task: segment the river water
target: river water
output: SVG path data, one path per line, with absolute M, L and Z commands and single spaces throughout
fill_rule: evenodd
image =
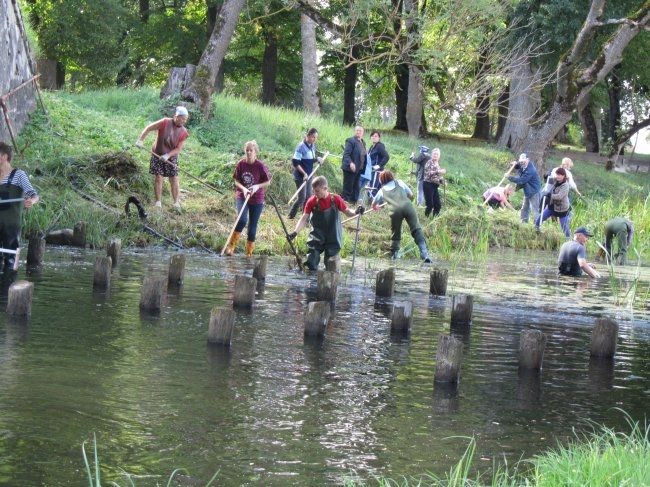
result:
M 105 294 L 92 292 L 93 250 L 47 249 L 43 274 L 26 277 L 35 283 L 32 318 L 28 324 L 9 322 L 1 313 L 0 342 L 0 485 L 87 485 L 80 446 L 96 434 L 103 479 L 130 486 L 122 471 L 134 474 L 137 486 L 163 484 L 176 467 L 187 469 L 184 485 L 204 485 L 218 470 L 217 485 L 336 485 L 353 476 L 363 479 L 443 472 L 458 461 L 473 436 L 477 444 L 476 469 L 487 470 L 496 462 L 524 460 L 589 428 L 589 420 L 625 431 L 624 409 L 636 421 L 645 418 L 650 397 L 650 312 L 647 308 L 650 268 L 625 268 L 617 280 L 559 279 L 554 272 L 554 254 L 491 253 L 485 263 L 437 263 L 451 268 L 448 293 L 463 292 L 474 294 L 474 320 L 468 332 L 458 334 L 465 347 L 460 384 L 455 391 L 433 386 L 435 352 L 439 334 L 449 332 L 449 299 L 428 296 L 428 269 L 408 261 L 398 261 L 395 300 L 411 299 L 415 305 L 412 332 L 409 338 L 390 337 L 390 300 L 376 301 L 373 276 L 390 262 L 358 259 L 354 273 L 343 277 L 334 314 L 322 342 L 304 342 L 303 321 L 307 301 L 314 298 L 317 277 L 293 271 L 285 258 L 270 259 L 265 287 L 252 311 L 238 311 L 231 350 L 206 345 L 210 308 L 230 305 L 235 273 L 251 274 L 252 262 L 244 258 L 224 259 L 205 254 L 189 254 L 184 287 L 171 293 L 159 317 L 139 313 L 139 288 L 144 272 L 164 270 L 171 254 L 167 251 L 127 252 L 113 274 L 112 290 Z M 589 334 L 596 316 L 614 316 L 620 323 L 618 352 L 613 364 L 589 361 Z M 519 332 L 530 325 L 548 335 L 543 371 L 538 376 L 518 375 L 517 352 Z M 625 306 L 625 289 L 639 273 L 635 309 Z

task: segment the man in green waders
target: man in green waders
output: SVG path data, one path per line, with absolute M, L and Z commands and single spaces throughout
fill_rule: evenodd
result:
M 406 220 L 411 232 L 412 236 L 420 251 L 420 256 L 425 263 L 431 263 L 423 231 L 420 225 L 416 211 L 411 201 L 414 196 L 410 188 L 400 180 L 396 180 L 391 172 L 387 170 L 381 173 L 379 177 L 380 178 L 381 188 L 374 198 L 372 204 L 373 210 L 378 210 L 383 202 L 387 203 L 390 213 L 392 235 L 391 240 L 391 259 L 397 259 L 401 240 L 401 229 L 403 220 Z
M 22 226 L 22 208 L 29 208 L 39 200 L 39 196 L 32 186 L 25 172 L 11 167 L 12 147 L 0 141 L 0 201 L 0 238 L 0 252 L 4 260 L 4 266 L 3 273 L 7 273 L 15 270 L 17 262 L 17 256 L 16 252 L 19 246 Z
M 289 239 L 293 240 L 309 221 L 312 227 L 307 244 L 309 249 L 305 266 L 311 270 L 317 270 L 320 260 L 321 253 L 325 252 L 325 262 L 339 253 L 342 245 L 342 227 L 339 213 L 342 212 L 348 216 L 361 215 L 364 211 L 363 206 L 358 206 L 355 212 L 349 209 L 341 196 L 329 193 L 327 179 L 323 176 L 317 176 L 312 183 L 313 195 L 308 198 L 305 204 L 304 211 L 293 232 L 288 235 Z
M 630 245 L 634 231 L 634 225 L 630 220 L 622 217 L 615 217 L 606 222 L 605 227 L 605 248 L 612 261 L 620 265 L 625 265 L 626 261 L 627 251 Z M 612 245 L 615 238 L 617 239 L 618 245 L 618 252 L 612 255 Z

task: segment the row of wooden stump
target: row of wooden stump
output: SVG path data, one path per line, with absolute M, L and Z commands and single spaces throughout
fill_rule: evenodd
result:
M 226 346 L 231 346 L 235 317 L 234 308 L 251 308 L 254 303 L 258 285 L 266 280 L 267 256 L 261 256 L 256 260 L 252 277 L 235 275 L 232 308 L 214 308 L 211 313 L 208 335 L 208 343 Z M 304 322 L 304 335 L 310 337 L 324 337 L 336 299 L 340 277 L 339 271 L 325 270 L 317 273 L 317 300 L 309 303 Z M 140 306 L 141 311 L 158 313 L 164 303 L 168 287 L 176 287 L 183 284 L 186 258 L 182 253 L 171 256 L 167 276 L 150 274 L 144 277 L 141 289 Z M 460 377 L 463 343 L 453 336 L 441 334 L 437 342 L 435 381 L 443 383 L 457 383 Z M 519 367 L 525 369 L 541 369 L 547 337 L 539 330 L 527 329 L 521 332 L 519 350 Z M 611 358 L 615 355 L 618 333 L 618 324 L 610 318 L 599 318 L 593 330 L 590 345 L 591 356 Z M 98 256 L 94 263 L 93 288 L 99 291 L 104 291 L 110 288 L 112 269 L 119 263 L 121 251 L 121 239 L 112 237 L 107 244 L 107 256 Z M 16 317 L 30 317 L 34 284 L 27 281 L 18 281 L 9 288 L 7 314 Z M 473 311 L 473 295 L 457 294 L 451 297 L 451 327 L 470 327 Z M 391 314 L 391 333 L 408 335 L 412 323 L 413 303 L 408 300 L 393 303 Z M 393 297 L 395 285 L 395 268 L 378 271 L 376 278 L 375 291 L 377 297 Z M 429 294 L 440 296 L 446 295 L 447 290 L 448 270 L 435 269 L 430 274 Z M 43 250 L 44 241 L 42 245 L 36 241 L 34 245 Z M 43 254 L 41 250 L 39 264 Z M 338 266 L 330 267 L 339 270 Z

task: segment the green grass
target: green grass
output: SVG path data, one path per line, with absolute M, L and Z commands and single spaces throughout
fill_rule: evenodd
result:
M 153 89 L 130 90 L 116 89 L 75 94 L 62 92 L 46 93 L 45 98 L 52 120 L 51 124 L 41 115 L 37 115 L 21 135 L 19 143 L 25 150 L 25 159 L 16 158 L 16 165 L 26 169 L 42 195 L 42 203 L 26 215 L 25 233 L 73 226 L 77 220 L 88 220 L 89 241 L 96 246 L 103 246 L 108 235 L 119 234 L 127 246 L 157 243 L 154 238 L 141 232 L 138 222 L 104 212 L 79 197 L 71 188 L 70 178 L 74 177 L 86 192 L 121 211 L 128 196 L 134 193 L 150 206 L 153 191 L 146 152 L 133 148 L 133 143 L 146 124 L 170 113 L 175 101 L 161 102 Z M 150 223 L 161 232 L 186 244 L 218 250 L 223 244 L 234 219 L 231 177 L 235 162 L 241 157 L 243 142 L 256 138 L 273 177 L 272 191 L 283 205 L 295 189 L 291 174 L 290 159 L 296 144 L 308 128 L 314 126 L 320 130 L 319 149 L 332 153 L 320 173 L 327 176 L 334 191 L 341 189 L 340 157 L 344 140 L 352 134 L 351 128 L 304 112 L 258 105 L 231 97 L 220 96 L 214 99 L 215 118 L 203 123 L 193 111 L 189 127 L 191 134 L 181 159 L 182 167 L 223 191 L 220 195 L 181 175 L 181 183 L 184 193 L 184 212 L 179 215 L 166 210 L 161 214 L 150 213 Z M 442 166 L 448 169 L 448 184 L 443 193 L 443 210 L 439 218 L 427 221 L 420 209 L 420 219 L 432 251 L 443 258 L 484 258 L 490 247 L 509 247 L 525 249 L 556 249 L 564 241 L 558 225 L 546 222 L 542 235 L 537 235 L 531 225 L 522 225 L 513 211 L 488 212 L 479 206 L 482 192 L 499 181 L 512 157 L 508 152 L 485 143 L 458 139 L 418 141 L 399 133 L 384 130 L 382 138 L 390 154 L 389 168 L 410 185 L 415 184 L 408 156 L 422 143 L 442 150 Z M 636 231 L 630 254 L 637 252 L 646 261 L 650 255 L 650 215 L 647 198 L 650 188 L 649 176 L 606 173 L 601 166 L 576 161 L 574 175 L 585 198 L 574 202 L 575 213 L 572 227 L 585 224 L 601 233 L 605 221 L 613 216 L 627 214 L 635 221 Z M 364 217 L 358 250 L 361 255 L 387 255 L 389 241 L 386 211 Z M 269 208 L 263 215 L 258 237 L 257 251 L 264 253 L 288 253 L 288 247 L 276 216 Z M 130 160 L 138 170 L 112 178 L 103 165 L 107 155 Z M 417 257 L 408 232 L 404 232 L 403 249 L 405 257 Z M 343 258 L 352 252 L 353 234 L 346 231 Z M 513 204 L 517 207 L 522 197 L 520 192 L 515 194 Z M 304 249 L 305 231 L 298 239 L 300 248 Z M 560 160 L 550 160 L 549 165 L 556 165 Z
M 522 460 L 512 467 L 496 465 L 490 474 L 471 474 L 471 468 L 476 449 L 475 440 L 471 439 L 463 456 L 456 465 L 443 475 L 428 473 L 418 477 L 405 477 L 400 479 L 376 478 L 370 481 L 351 480 L 346 483 L 346 487 L 374 486 L 386 487 L 390 486 L 471 487 L 511 487 L 518 486 L 537 487 L 592 486 L 596 487 L 643 486 L 650 485 L 650 424 L 641 425 L 628 419 L 630 429 L 628 433 L 617 432 L 604 426 L 598 427 L 588 434 L 576 434 L 575 439 L 571 442 L 536 456 L 529 460 Z

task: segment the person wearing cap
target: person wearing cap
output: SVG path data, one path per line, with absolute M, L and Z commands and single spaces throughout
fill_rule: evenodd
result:
M 515 209 L 509 202 L 509 198 L 514 192 L 514 188 L 510 183 L 503 187 L 499 186 L 490 188 L 483 193 L 483 199 L 492 209 L 505 208 Z
M 584 272 L 594 278 L 601 278 L 600 274 L 586 261 L 586 243 L 589 237 L 594 235 L 584 227 L 580 227 L 575 230 L 573 240 L 565 242 L 560 249 L 558 260 L 558 272 L 562 275 L 579 277 Z
M 391 259 L 397 259 L 401 241 L 401 231 L 403 220 L 406 220 L 411 232 L 412 236 L 420 251 L 421 258 L 426 264 L 431 262 L 428 251 L 424 234 L 418 219 L 417 213 L 411 201 L 414 197 L 412 190 L 403 182 L 395 179 L 391 171 L 387 170 L 380 173 L 380 179 L 381 187 L 372 201 L 372 207 L 374 211 L 380 210 L 381 204 L 385 202 L 389 210 L 389 214 L 391 222 Z
M 430 150 L 428 147 L 423 145 L 424 146 L 419 146 L 419 153 L 417 156 L 412 152 L 410 156 L 411 161 L 416 164 L 416 168 L 415 173 L 417 185 L 417 195 L 416 202 L 419 207 L 425 204 L 424 185 L 424 172 L 427 161 L 431 159 Z
M 627 251 L 631 243 L 634 231 L 634 226 L 632 221 L 627 218 L 621 217 L 615 217 L 605 223 L 605 248 L 612 262 L 622 265 L 626 264 Z M 618 243 L 618 251 L 612 255 L 613 242 L 615 238 Z
M 355 126 L 355 136 L 346 139 L 342 160 L 341 168 L 343 172 L 343 186 L 341 195 L 345 201 L 351 204 L 355 204 L 359 201 L 360 182 L 360 178 L 365 168 L 367 151 L 365 142 L 363 138 L 364 132 L 364 128 L 360 126 Z
M 139 148 L 144 148 L 144 141 L 149 132 L 156 131 L 157 135 L 151 150 L 152 154 L 150 161 L 150 174 L 154 175 L 154 183 L 155 207 L 162 207 L 161 200 L 164 177 L 169 179 L 174 208 L 180 209 L 180 201 L 179 197 L 180 191 L 178 173 L 178 157 L 189 134 L 185 126 L 189 117 L 188 109 L 183 106 L 177 106 L 173 118 L 166 117 L 150 124 L 143 130 L 134 144 Z
M 569 198 L 569 193 L 570 187 L 567 178 L 565 169 L 559 166 L 555 172 L 554 183 L 548 197 L 550 203 L 548 207 L 544 208 L 540 219 L 535 221 L 536 229 L 539 231 L 541 224 L 550 217 L 558 217 L 562 229 L 567 239 L 571 236 L 569 225 L 571 208 Z
M 17 268 L 17 249 L 19 248 L 22 229 L 22 210 L 30 208 L 39 201 L 39 196 L 32 186 L 26 173 L 22 170 L 12 167 L 12 146 L 0 141 L 0 200 L 9 200 L 5 203 L 0 203 L 0 246 L 4 250 L 9 250 L 14 252 L 0 252 L 0 258 L 4 258 L 4 270 L 5 275 Z
M 531 210 L 533 214 L 533 222 L 536 222 L 539 217 L 540 199 L 540 181 L 539 176 L 535 167 L 530 161 L 526 153 L 521 153 L 517 162 L 513 162 L 514 169 L 517 169 L 519 173 L 518 176 L 509 176 L 508 179 L 517 185 L 517 189 L 522 188 L 524 192 L 524 200 L 520 212 L 521 221 L 527 223 Z

